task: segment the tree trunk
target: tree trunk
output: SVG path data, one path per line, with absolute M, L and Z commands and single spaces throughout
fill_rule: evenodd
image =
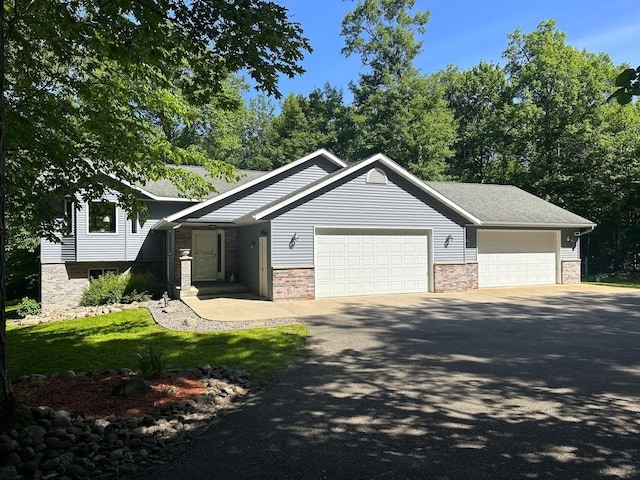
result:
M 6 316 L 5 310 L 6 302 L 5 259 L 5 202 L 6 172 L 5 113 L 5 40 L 6 30 L 4 8 L 0 10 L 0 24 L 2 31 L 0 38 L 0 431 L 17 423 L 22 416 L 24 409 L 14 396 L 9 379 L 7 367 Z

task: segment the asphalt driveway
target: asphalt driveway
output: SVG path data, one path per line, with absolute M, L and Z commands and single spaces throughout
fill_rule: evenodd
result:
M 403 307 L 344 303 L 338 313 L 304 318 L 311 333 L 308 359 L 286 371 L 244 407 L 218 420 L 169 466 L 150 473 L 148 479 L 503 479 L 551 479 L 640 478 L 640 291 L 602 288 L 531 295 L 516 291 L 491 297 L 469 295 L 442 297 L 430 294 Z

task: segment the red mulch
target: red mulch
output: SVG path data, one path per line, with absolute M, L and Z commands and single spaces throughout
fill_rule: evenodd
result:
M 24 381 L 12 384 L 13 392 L 22 403 L 31 406 L 47 406 L 54 409 L 67 408 L 76 412 L 82 412 L 92 417 L 105 417 L 111 415 L 119 417 L 129 417 L 140 414 L 160 411 L 182 400 L 206 392 L 206 388 L 194 376 L 166 374 L 161 377 L 149 380 L 152 389 L 149 393 L 135 397 L 125 397 L 112 395 L 112 388 L 122 380 L 123 376 L 117 375 L 108 375 L 82 376 L 67 378 L 48 378 L 41 382 Z

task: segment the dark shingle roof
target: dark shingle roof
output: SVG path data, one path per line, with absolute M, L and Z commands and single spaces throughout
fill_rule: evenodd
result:
M 544 200 L 514 186 L 508 185 L 437 182 L 427 181 L 426 184 L 474 216 L 481 220 L 483 225 L 564 226 L 586 227 L 594 225 L 594 223 L 565 209 Z
M 208 194 L 204 199 L 209 199 L 217 196 L 236 187 L 268 173 L 264 171 L 250 170 L 238 170 L 237 172 L 241 177 L 236 183 L 229 183 L 222 179 L 218 178 L 212 179 L 205 167 L 199 166 L 191 166 L 183 165 L 175 168 L 179 168 L 193 172 L 203 177 L 213 185 L 216 191 Z M 180 192 L 170 180 L 164 179 L 157 181 L 152 181 L 148 182 L 144 185 L 136 185 L 140 188 L 156 196 L 166 198 L 177 198 L 181 197 Z

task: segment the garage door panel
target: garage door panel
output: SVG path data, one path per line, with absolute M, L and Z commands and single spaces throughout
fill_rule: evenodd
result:
M 322 297 L 428 291 L 428 237 L 423 231 L 409 234 L 370 234 L 355 230 L 332 229 L 331 233 L 317 233 L 316 238 L 316 297 Z
M 480 287 L 491 287 L 556 283 L 557 255 L 557 233 L 552 231 L 540 232 L 478 231 L 478 271 Z

